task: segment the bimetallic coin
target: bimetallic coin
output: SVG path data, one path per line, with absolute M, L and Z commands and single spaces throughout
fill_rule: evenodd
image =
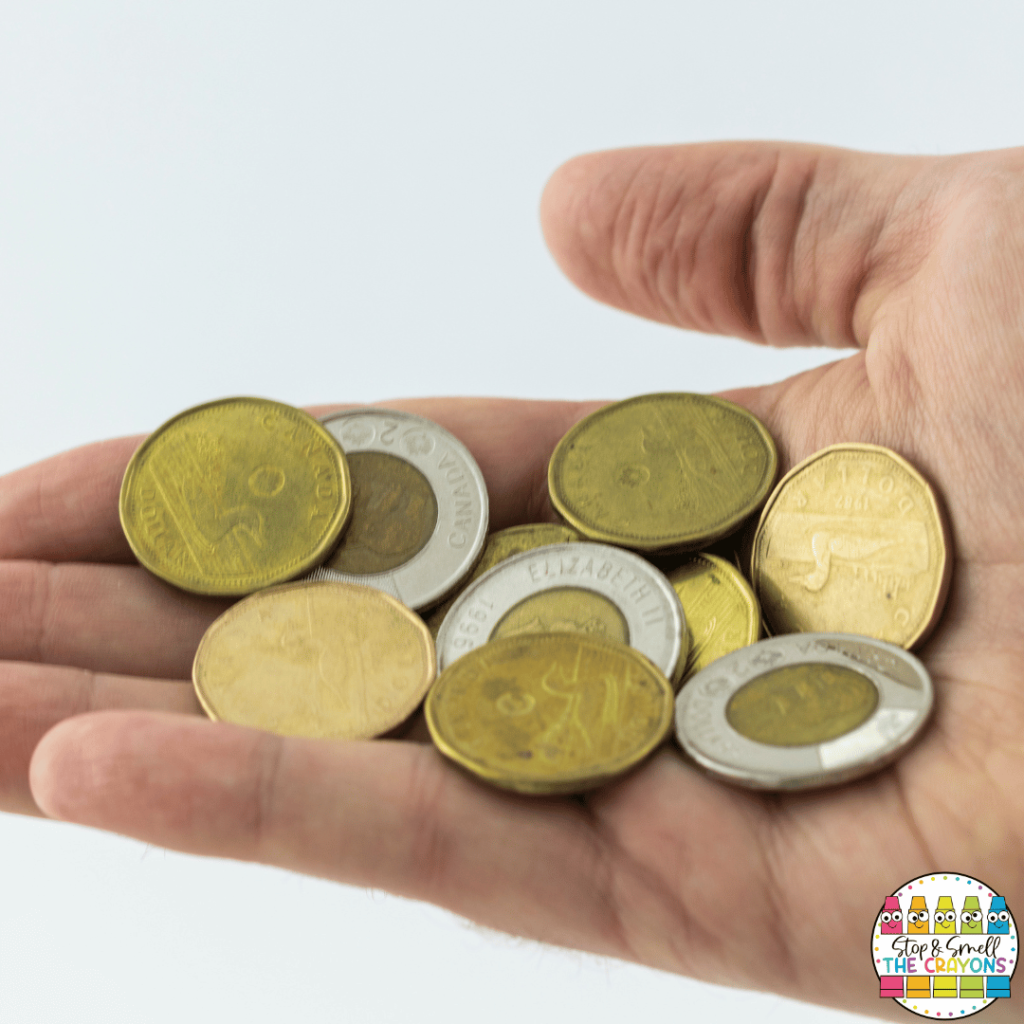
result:
M 686 623 L 677 595 L 663 574 L 642 558 L 630 552 L 600 544 L 583 542 L 548 546 L 512 556 L 468 586 L 452 606 L 436 638 L 441 671 L 469 651 L 495 639 L 508 636 L 565 631 L 603 636 L 629 644 L 649 658 L 669 679 L 679 680 L 688 650 Z
M 699 553 L 690 556 L 684 563 L 667 575 L 682 604 L 691 638 L 690 650 L 683 676 L 683 681 L 726 653 L 757 641 L 760 635 L 761 623 L 760 609 L 752 590 L 739 571 L 722 558 L 707 553 Z
M 948 529 L 933 489 L 906 460 L 886 448 L 864 444 L 840 444 L 821 450 L 795 467 L 782 479 L 764 508 L 754 541 L 752 584 L 772 633 L 840 630 L 875 637 L 908 649 L 921 642 L 937 622 L 947 594 L 952 562 Z
M 506 559 L 519 553 L 554 544 L 576 542 L 583 539 L 576 531 L 561 525 L 549 523 L 536 523 L 510 527 L 490 534 L 487 538 L 482 554 L 471 574 L 463 584 L 463 588 Z M 445 617 L 460 594 L 456 593 L 423 617 L 435 640 Z
M 345 455 L 331 434 L 306 412 L 280 403 L 258 398 L 230 398 L 189 409 L 168 421 L 145 440 L 129 462 L 121 487 L 119 507 L 122 526 L 132 549 L 144 567 L 179 588 L 206 595 L 240 595 L 293 578 L 315 566 L 333 547 L 347 521 L 351 505 L 351 491 Z
M 284 735 L 362 740 L 389 732 L 406 720 L 419 705 L 436 676 L 436 655 L 432 640 L 421 620 L 398 600 L 373 589 L 348 583 L 303 581 L 257 592 L 230 608 L 209 627 L 196 652 L 192 678 L 200 702 L 211 719 L 259 728 Z
M 867 774 L 891 762 L 919 734 L 933 706 L 932 680 L 919 660 L 897 646 L 866 637 L 837 633 L 809 633 L 766 639 L 723 656 L 689 680 L 676 701 L 676 735 L 684 751 L 709 772 L 728 781 L 752 788 L 783 790 L 828 786 Z
M 584 792 L 636 766 L 660 744 L 671 729 L 673 690 L 663 674 L 635 650 L 606 638 L 570 633 L 543 633 L 500 639 L 479 648 L 454 662 L 440 675 L 425 704 L 426 719 L 433 740 L 443 754 L 489 783 L 523 793 L 552 794 Z
M 350 525 L 335 551 L 309 578 L 353 581 L 387 592 L 415 610 L 429 607 L 447 596 L 470 573 L 482 550 L 487 531 L 488 497 L 482 474 L 466 447 L 438 424 L 408 413 L 374 409 L 362 409 L 326 416 L 322 422 L 342 446 L 349 460 L 353 492 L 353 508 Z
M 668 393 L 642 396 L 607 406 L 582 419 L 559 442 L 549 462 L 548 483 L 552 503 L 562 517 L 588 538 L 643 551 L 694 550 L 732 532 L 761 505 L 773 485 L 777 468 L 776 446 L 764 426 L 747 411 L 723 399 L 698 394 Z

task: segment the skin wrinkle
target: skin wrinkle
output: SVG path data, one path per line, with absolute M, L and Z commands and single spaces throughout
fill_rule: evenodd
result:
M 273 827 L 268 828 L 268 823 L 274 822 L 275 797 L 280 779 L 284 747 L 283 737 L 268 732 L 259 734 L 256 747 L 256 752 L 259 768 L 253 798 L 252 820 L 251 827 L 253 839 L 253 856 L 257 859 L 262 859 L 266 848 L 273 845 Z
M 646 162 L 641 160 L 633 170 L 622 192 L 622 197 L 611 220 L 610 241 L 608 249 L 612 272 L 619 291 L 618 305 L 625 308 L 629 305 L 629 292 L 627 287 L 628 275 L 623 272 L 623 265 L 628 266 L 634 249 L 632 239 L 636 226 L 636 210 L 638 206 L 634 193 L 636 185 L 646 169 Z M 647 237 L 646 225 L 640 235 L 641 240 Z M 642 244 L 637 249 L 642 252 Z M 641 258 L 640 266 L 645 262 Z
M 766 841 L 757 845 L 766 880 L 765 895 L 769 910 L 767 930 L 774 938 L 773 948 L 780 954 L 773 966 L 795 990 L 800 976 L 799 959 L 795 951 L 793 940 L 787 934 L 785 927 L 787 901 L 783 895 L 780 873 L 784 860 L 780 859 L 781 847 L 778 825 L 779 819 L 788 817 L 786 810 L 777 796 L 773 795 L 765 798 L 762 804 L 759 826 L 760 834 Z M 791 925 L 790 933 L 794 935 L 797 929 Z
M 757 292 L 760 246 L 758 242 L 761 237 L 760 222 L 780 166 L 781 154 L 776 151 L 774 163 L 765 186 L 753 195 L 750 212 L 741 235 L 741 260 L 737 277 L 737 301 L 741 315 L 751 332 L 760 338 L 765 338 Z

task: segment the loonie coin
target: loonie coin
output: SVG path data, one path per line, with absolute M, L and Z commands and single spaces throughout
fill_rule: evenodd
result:
M 487 538 L 482 554 L 471 574 L 463 584 L 463 588 L 500 563 L 513 555 L 552 544 L 577 542 L 583 539 L 576 531 L 561 525 L 549 523 L 536 523 L 510 527 L 490 534 Z M 455 593 L 423 617 L 435 640 L 445 617 L 459 595 Z
M 488 519 L 488 496 L 483 476 L 468 450 L 445 429 L 425 419 L 405 412 L 363 409 L 326 416 L 322 422 L 341 444 L 349 461 L 353 490 L 352 520 L 339 546 L 309 578 L 347 580 L 385 591 L 415 610 L 429 607 L 444 598 L 468 575 L 483 549 Z
M 260 398 L 229 398 L 188 409 L 168 421 L 146 439 L 130 460 L 121 487 L 119 509 L 123 532 L 141 564 L 156 575 L 182 589 L 206 595 L 240 595 L 293 578 L 319 563 L 336 542 L 350 513 L 351 491 L 344 453 L 327 430 L 302 410 Z
M 193 682 L 199 699 L 210 718 L 258 728 L 285 735 L 363 740 L 389 732 L 407 719 L 423 699 L 436 674 L 436 654 L 430 634 L 416 615 L 397 600 L 374 589 L 346 583 L 303 581 L 257 592 L 230 608 L 211 625 L 200 642 L 193 665 Z
M 643 551 L 694 550 L 732 532 L 760 506 L 773 485 L 777 467 L 776 447 L 764 426 L 747 411 L 723 399 L 698 394 L 668 393 L 641 396 L 607 406 L 582 419 L 559 441 L 548 465 L 548 483 L 551 501 L 561 516 L 588 538 Z
M 669 679 L 678 680 L 688 652 L 686 623 L 677 595 L 663 574 L 638 555 L 606 545 L 583 542 L 550 546 L 512 556 L 468 586 L 452 606 L 436 638 L 441 671 L 468 651 L 499 638 L 516 635 L 565 631 L 598 635 L 626 643 L 647 656 Z
M 683 675 L 684 681 L 724 654 L 757 641 L 760 635 L 761 619 L 759 606 L 749 585 L 736 568 L 720 557 L 705 553 L 699 553 L 691 556 L 667 576 L 681 601 L 690 633 L 690 649 Z
M 626 645 L 600 637 L 566 633 L 506 637 L 481 647 L 460 658 L 441 674 L 425 701 L 426 720 L 434 742 L 443 754 L 491 784 L 524 793 L 543 794 L 575 793 L 592 788 L 635 766 L 657 747 L 671 729 L 673 692 L 667 680 L 647 659 Z
M 931 679 L 920 661 L 897 646 L 869 638 L 847 634 L 807 633 L 764 640 L 726 655 L 690 679 L 676 700 L 676 735 L 684 751 L 709 772 L 728 781 L 753 788 L 783 790 L 831 785 L 867 774 L 890 762 L 912 741 L 926 721 L 934 700 Z
M 926 637 L 938 619 L 948 590 L 952 562 L 948 529 L 932 488 L 906 460 L 886 448 L 865 444 L 840 444 L 821 450 L 795 467 L 782 479 L 764 507 L 754 541 L 752 584 L 772 633 L 840 630 L 875 637 L 909 649 Z

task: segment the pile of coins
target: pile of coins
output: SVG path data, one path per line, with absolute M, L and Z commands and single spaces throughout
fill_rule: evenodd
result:
M 932 686 L 921 664 L 905 649 L 921 642 L 938 620 L 950 577 L 949 534 L 933 491 L 916 470 L 894 452 L 870 445 L 834 445 L 793 468 L 778 484 L 776 447 L 764 426 L 739 406 L 710 396 L 674 393 L 643 396 L 607 406 L 575 424 L 549 460 L 550 500 L 566 525 L 530 524 L 487 536 L 488 500 L 482 474 L 465 446 L 437 425 L 406 413 L 364 408 L 315 420 L 299 410 L 261 399 L 230 399 L 187 410 L 160 428 L 136 451 L 123 480 L 120 508 L 125 533 L 141 564 L 169 583 L 195 593 L 246 596 L 212 624 L 198 648 L 192 673 L 197 695 L 210 717 L 293 735 L 351 739 L 393 734 L 423 704 L 429 732 L 441 753 L 486 782 L 525 793 L 576 793 L 603 783 L 639 764 L 674 730 L 682 749 L 706 771 L 737 784 L 772 789 L 817 786 L 853 778 L 889 762 L 917 736 L 932 706 Z

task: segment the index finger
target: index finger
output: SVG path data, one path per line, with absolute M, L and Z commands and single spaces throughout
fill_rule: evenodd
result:
M 136 561 L 120 527 L 117 498 L 126 465 L 143 438 L 136 436 L 96 443 L 69 451 L 0 477 L 0 558 L 51 561 L 132 562 Z M 466 444 L 480 465 L 489 489 L 492 528 L 552 518 L 546 487 L 546 463 L 555 444 L 576 420 L 602 403 L 473 398 L 404 399 L 380 404 L 420 415 L 439 423 Z M 309 411 L 319 416 L 342 406 L 317 406 Z

